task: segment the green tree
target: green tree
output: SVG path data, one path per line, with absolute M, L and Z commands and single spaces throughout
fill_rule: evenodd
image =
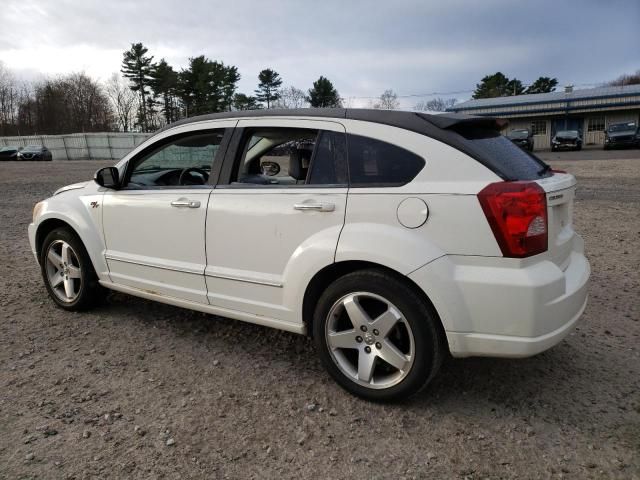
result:
M 559 84 L 557 78 L 545 77 L 541 77 L 536 80 L 526 89 L 525 94 L 549 93 L 555 91 L 555 87 Z
M 496 72 L 495 74 L 486 76 L 482 78 L 481 82 L 477 84 L 473 96 L 474 99 L 491 98 L 522 94 L 525 90 L 521 82 L 516 79 L 510 79 L 500 72 Z
M 150 86 L 151 78 L 153 56 L 147 56 L 148 50 L 142 43 L 134 43 L 129 50 L 123 53 L 123 59 L 121 71 L 124 77 L 128 78 L 131 83 L 130 88 L 140 96 L 138 122 L 141 127 L 144 131 L 148 131 L 147 108 L 148 104 L 147 101 L 148 90 Z
M 189 67 L 180 72 L 178 85 L 179 95 L 183 103 L 186 115 L 220 112 L 231 109 L 234 94 L 240 77 L 235 66 L 225 66 L 223 62 L 211 61 L 203 55 L 189 59 Z
M 150 74 L 150 86 L 156 97 L 161 97 L 161 108 L 160 110 L 164 117 L 167 124 L 174 122 L 178 119 L 177 92 L 178 82 L 178 74 L 163 58 L 160 62 L 154 65 Z
M 308 90 L 308 96 L 307 98 L 311 107 L 315 108 L 332 107 L 341 107 L 341 100 L 338 92 L 333 85 L 327 78 L 320 76 L 318 80 L 313 83 L 313 87 Z
M 255 91 L 257 100 L 266 104 L 267 109 L 271 107 L 271 104 L 280 98 L 279 88 L 282 84 L 282 80 L 277 72 L 271 69 L 263 69 L 258 76 L 259 82 L 258 87 Z
M 237 84 L 241 77 L 237 70 L 237 67 L 233 66 L 224 67 L 224 77 L 222 85 L 222 93 L 224 108 L 226 110 L 231 111 L 232 109 L 234 99 L 234 95 L 237 88 Z
M 237 110 L 254 110 L 262 108 L 257 101 L 256 97 L 252 96 L 248 96 L 242 93 L 236 93 L 233 98 L 233 107 Z

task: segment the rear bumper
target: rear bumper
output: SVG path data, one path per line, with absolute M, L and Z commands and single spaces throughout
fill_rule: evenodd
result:
M 432 301 L 442 320 L 446 333 L 451 353 L 454 357 L 480 356 L 503 357 L 528 357 L 548 349 L 558 343 L 571 332 L 582 314 L 586 305 L 590 266 L 582 251 L 582 240 L 576 236 L 575 244 L 577 248 L 572 251 L 567 268 L 563 271 L 554 263 L 545 259 L 527 263 L 512 259 L 492 259 L 485 257 L 444 257 L 410 274 L 410 278 L 423 288 Z

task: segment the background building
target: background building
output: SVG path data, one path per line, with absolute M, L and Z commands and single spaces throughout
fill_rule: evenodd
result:
M 573 90 L 572 86 L 567 86 L 564 91 L 547 93 L 471 100 L 456 105 L 448 111 L 468 114 L 493 116 L 510 120 L 505 133 L 510 130 L 525 128 L 532 130 L 534 137 L 534 149 L 550 148 L 550 142 L 555 132 L 562 130 L 578 130 L 582 132 L 585 145 L 604 145 L 604 131 L 609 124 L 640 120 L 640 85 L 602 87 L 589 89 Z

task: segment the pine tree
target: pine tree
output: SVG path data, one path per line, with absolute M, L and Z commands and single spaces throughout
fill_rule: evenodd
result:
M 256 97 L 250 96 L 245 95 L 247 94 L 240 93 L 236 93 L 233 98 L 233 107 L 237 110 L 251 110 L 260 109 L 260 106 L 257 101 Z
M 521 81 L 517 79 L 510 79 L 500 72 L 496 72 L 495 74 L 486 76 L 482 78 L 481 82 L 477 84 L 473 96 L 474 99 L 502 97 L 523 94 L 525 91 Z
M 178 113 L 176 105 L 176 101 L 178 78 L 177 72 L 167 63 L 165 59 L 161 59 L 159 63 L 153 65 L 150 75 L 150 86 L 153 92 L 156 97 L 161 97 L 161 111 L 167 124 L 174 122 L 178 119 Z
M 282 80 L 277 72 L 271 69 L 263 69 L 258 76 L 260 82 L 257 89 L 255 91 L 257 100 L 266 104 L 267 109 L 270 108 L 272 103 L 279 99 L 280 95 L 278 90 L 282 83 Z
M 544 77 L 540 77 L 532 83 L 526 90 L 525 93 L 527 94 L 546 93 L 553 92 L 558 83 L 557 78 Z
M 138 123 L 144 131 L 148 131 L 149 127 L 147 117 L 147 100 L 148 90 L 150 86 L 153 56 L 147 56 L 148 49 L 141 43 L 131 44 L 130 50 L 124 52 L 121 72 L 123 76 L 129 79 L 131 83 L 130 89 L 138 93 L 140 97 L 139 108 Z
M 229 110 L 233 102 L 233 95 L 240 77 L 235 66 L 225 66 L 223 62 L 212 61 L 203 56 L 190 58 L 188 68 L 180 72 L 178 84 L 179 95 L 184 105 L 187 115 L 191 115 L 218 112 Z
M 341 107 L 341 102 L 339 94 L 332 84 L 327 78 L 320 76 L 318 80 L 313 83 L 313 88 L 308 91 L 308 100 L 312 108 L 335 107 Z

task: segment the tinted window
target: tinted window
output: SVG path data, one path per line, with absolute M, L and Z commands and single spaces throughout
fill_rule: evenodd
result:
M 405 184 L 411 181 L 425 165 L 424 159 L 417 155 L 397 146 L 376 139 L 355 135 L 348 135 L 349 170 L 350 184 L 355 187 L 376 185 L 381 186 L 397 186 Z
M 333 185 L 331 184 L 343 185 L 347 185 L 346 156 L 346 150 L 345 135 L 337 132 L 324 131 L 320 133 L 311 164 L 308 183 L 316 185 Z
M 532 180 L 553 174 L 546 168 L 546 164 L 533 155 L 521 149 L 508 139 L 495 131 L 473 128 L 462 131 L 459 131 L 469 149 L 481 163 L 507 180 Z

